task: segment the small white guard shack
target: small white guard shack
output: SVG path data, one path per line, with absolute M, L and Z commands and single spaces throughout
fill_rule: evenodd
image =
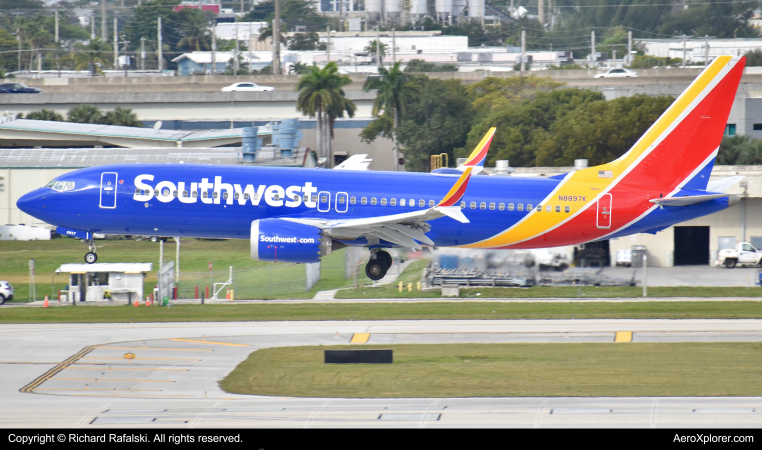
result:
M 127 302 L 143 296 L 143 288 L 145 273 L 152 271 L 152 263 L 97 263 L 93 264 L 62 264 L 55 273 L 69 273 L 69 283 L 67 300 L 72 302 L 95 301 L 120 301 Z

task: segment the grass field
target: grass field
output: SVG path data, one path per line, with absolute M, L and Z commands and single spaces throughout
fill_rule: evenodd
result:
M 210 282 L 208 263 L 213 262 L 215 283 L 228 279 L 228 266 L 234 266 L 235 274 L 237 298 L 311 298 L 317 290 L 352 286 L 353 281 L 344 279 L 344 251 L 339 251 L 323 258 L 322 280 L 308 293 L 305 289 L 305 269 L 303 265 L 277 264 L 251 260 L 248 240 L 215 240 L 183 239 L 181 245 L 181 258 L 180 267 L 182 274 L 179 287 L 189 295 L 194 293 L 196 284 L 203 290 Z M 37 296 L 40 300 L 45 294 L 54 298 L 59 289 L 64 289 L 68 282 L 68 276 L 64 274 L 55 275 L 55 270 L 63 263 L 82 263 L 87 246 L 76 239 L 63 238 L 47 241 L 0 241 L 0 279 L 9 281 L 14 287 L 17 302 L 27 302 L 29 289 L 29 259 L 35 259 Z M 124 240 L 96 240 L 98 248 L 98 262 L 154 262 L 154 269 L 158 268 L 159 244 L 144 240 L 140 241 Z M 165 261 L 174 260 L 176 247 L 173 241 L 165 242 Z M 150 292 L 156 283 L 156 271 L 147 274 L 144 285 L 145 293 Z M 358 275 L 358 281 L 367 284 L 371 283 L 362 270 Z
M 762 318 L 762 302 L 754 301 L 712 302 L 639 302 L 607 303 L 600 302 L 558 303 L 491 303 L 477 302 L 383 303 L 325 304 L 308 301 L 300 304 L 233 304 L 177 305 L 168 309 L 163 307 L 97 306 L 66 306 L 51 308 L 22 308 L 0 307 L 0 323 L 89 323 L 112 322 L 245 321 L 304 320 L 423 320 L 446 319 L 453 320 L 476 319 L 587 319 L 618 318 L 641 319 L 707 319 Z
M 331 346 L 330 349 L 394 349 L 394 364 L 323 364 L 323 351 L 329 347 L 294 347 L 262 349 L 254 352 L 219 384 L 228 392 L 243 394 L 308 397 L 422 397 L 627 396 L 762 396 L 762 343 L 614 343 L 608 344 L 470 344 L 359 346 Z

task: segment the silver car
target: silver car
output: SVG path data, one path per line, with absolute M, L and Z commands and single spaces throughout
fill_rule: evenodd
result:
M 9 282 L 5 281 L 0 281 L 0 305 L 4 303 L 5 301 L 9 301 L 13 300 L 14 295 L 14 291 L 12 286 Z
M 245 92 L 253 92 L 274 91 L 274 87 L 257 85 L 257 84 L 250 82 L 239 82 L 222 88 L 221 91 L 224 92 L 240 91 Z
M 634 77 L 638 77 L 638 73 L 629 69 L 619 68 L 614 68 L 616 69 L 611 69 L 603 73 L 598 74 L 593 78 L 615 78 Z

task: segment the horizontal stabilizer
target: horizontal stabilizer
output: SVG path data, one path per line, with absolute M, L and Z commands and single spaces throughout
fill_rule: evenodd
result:
M 733 186 L 738 183 L 746 177 L 743 176 L 733 176 L 709 182 L 706 191 L 725 193 Z
M 654 199 L 650 200 L 650 202 L 663 206 L 685 206 L 703 202 L 720 198 L 730 197 L 730 194 L 708 194 L 706 195 L 696 195 Z

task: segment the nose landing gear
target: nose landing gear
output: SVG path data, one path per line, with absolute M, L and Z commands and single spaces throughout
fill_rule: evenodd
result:
M 392 264 L 392 257 L 388 252 L 381 250 L 371 249 L 371 257 L 365 268 L 366 275 L 373 281 L 377 281 L 383 279 Z
M 95 241 L 88 241 L 89 250 L 84 257 L 85 262 L 89 264 L 93 264 L 97 261 L 96 246 L 94 242 Z

